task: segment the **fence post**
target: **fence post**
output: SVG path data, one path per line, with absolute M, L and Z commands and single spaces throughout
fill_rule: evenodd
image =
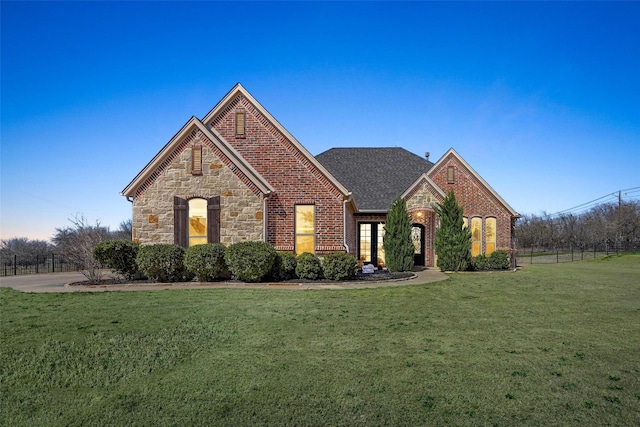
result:
M 533 245 L 531 248 L 530 260 L 530 264 L 533 264 Z
M 54 253 L 51 254 L 52 269 L 52 273 L 55 273 L 55 262 Z
M 559 263 L 559 248 L 556 248 L 556 263 Z
M 14 275 L 17 275 L 17 256 L 18 255 L 14 254 L 14 264 L 13 262 L 14 270 Z
M 36 255 L 36 269 L 35 273 L 38 274 L 39 272 L 39 255 Z
M 574 249 L 572 244 L 570 244 L 571 256 L 571 262 L 574 262 Z

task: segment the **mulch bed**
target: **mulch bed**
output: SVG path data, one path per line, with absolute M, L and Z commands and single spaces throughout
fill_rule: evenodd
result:
M 325 284 L 351 282 L 372 282 L 394 280 L 409 279 L 415 275 L 411 272 L 396 272 L 392 273 L 387 271 L 377 271 L 371 274 L 366 274 L 358 273 L 354 278 L 340 281 L 332 281 L 324 279 L 320 280 L 298 279 L 294 279 L 280 282 L 283 284 L 296 284 L 303 283 L 307 284 L 314 283 L 320 283 Z M 129 281 L 117 278 L 111 278 L 107 279 L 103 279 L 98 283 L 92 283 L 87 280 L 70 283 L 68 286 L 88 286 L 121 285 L 126 284 L 137 285 L 158 284 L 158 282 L 153 282 L 149 280 L 143 280 Z M 211 283 L 219 283 L 226 282 L 236 284 L 240 284 L 245 283 L 238 280 L 225 280 Z M 273 286 L 273 283 L 268 284 Z

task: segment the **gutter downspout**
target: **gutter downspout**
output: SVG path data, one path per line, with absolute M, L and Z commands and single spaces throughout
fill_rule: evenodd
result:
M 135 230 L 133 227 L 133 203 L 136 197 L 126 196 L 126 200 L 132 204 L 132 217 L 131 215 L 132 225 L 131 240 L 134 241 L 135 241 L 134 234 L 135 236 Z
M 263 241 L 265 242 L 269 241 L 267 239 L 267 230 L 268 232 L 267 225 L 267 200 L 271 192 L 267 192 L 269 193 L 266 193 L 263 199 Z
M 347 204 L 352 198 L 352 193 L 349 193 L 347 199 L 346 197 L 343 201 L 343 243 L 346 250 L 346 253 L 350 253 L 350 249 L 348 244 L 347 241 Z

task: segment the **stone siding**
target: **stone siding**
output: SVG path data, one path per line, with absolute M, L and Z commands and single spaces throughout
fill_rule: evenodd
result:
M 246 185 L 247 178 L 236 169 L 208 138 L 198 131 L 194 131 L 187 136 L 154 175 L 152 180 L 145 182 L 144 188 L 138 191 L 133 203 L 133 220 L 134 240 L 144 244 L 151 243 L 174 243 L 174 195 L 186 199 L 220 196 L 220 241 L 226 245 L 244 240 L 263 240 L 263 196 L 255 187 Z M 202 145 L 202 175 L 191 174 L 192 149 L 194 145 Z

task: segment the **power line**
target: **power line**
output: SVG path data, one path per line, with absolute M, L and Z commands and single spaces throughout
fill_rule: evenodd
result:
M 595 207 L 612 201 L 617 201 L 619 197 L 623 194 L 626 196 L 629 195 L 635 195 L 637 192 L 639 196 L 629 197 L 632 198 L 640 197 L 640 186 L 634 187 L 616 191 L 612 193 L 607 194 L 596 199 L 590 201 L 565 210 L 559 211 L 548 216 L 551 217 L 560 216 L 568 213 L 577 214 L 582 213 Z

